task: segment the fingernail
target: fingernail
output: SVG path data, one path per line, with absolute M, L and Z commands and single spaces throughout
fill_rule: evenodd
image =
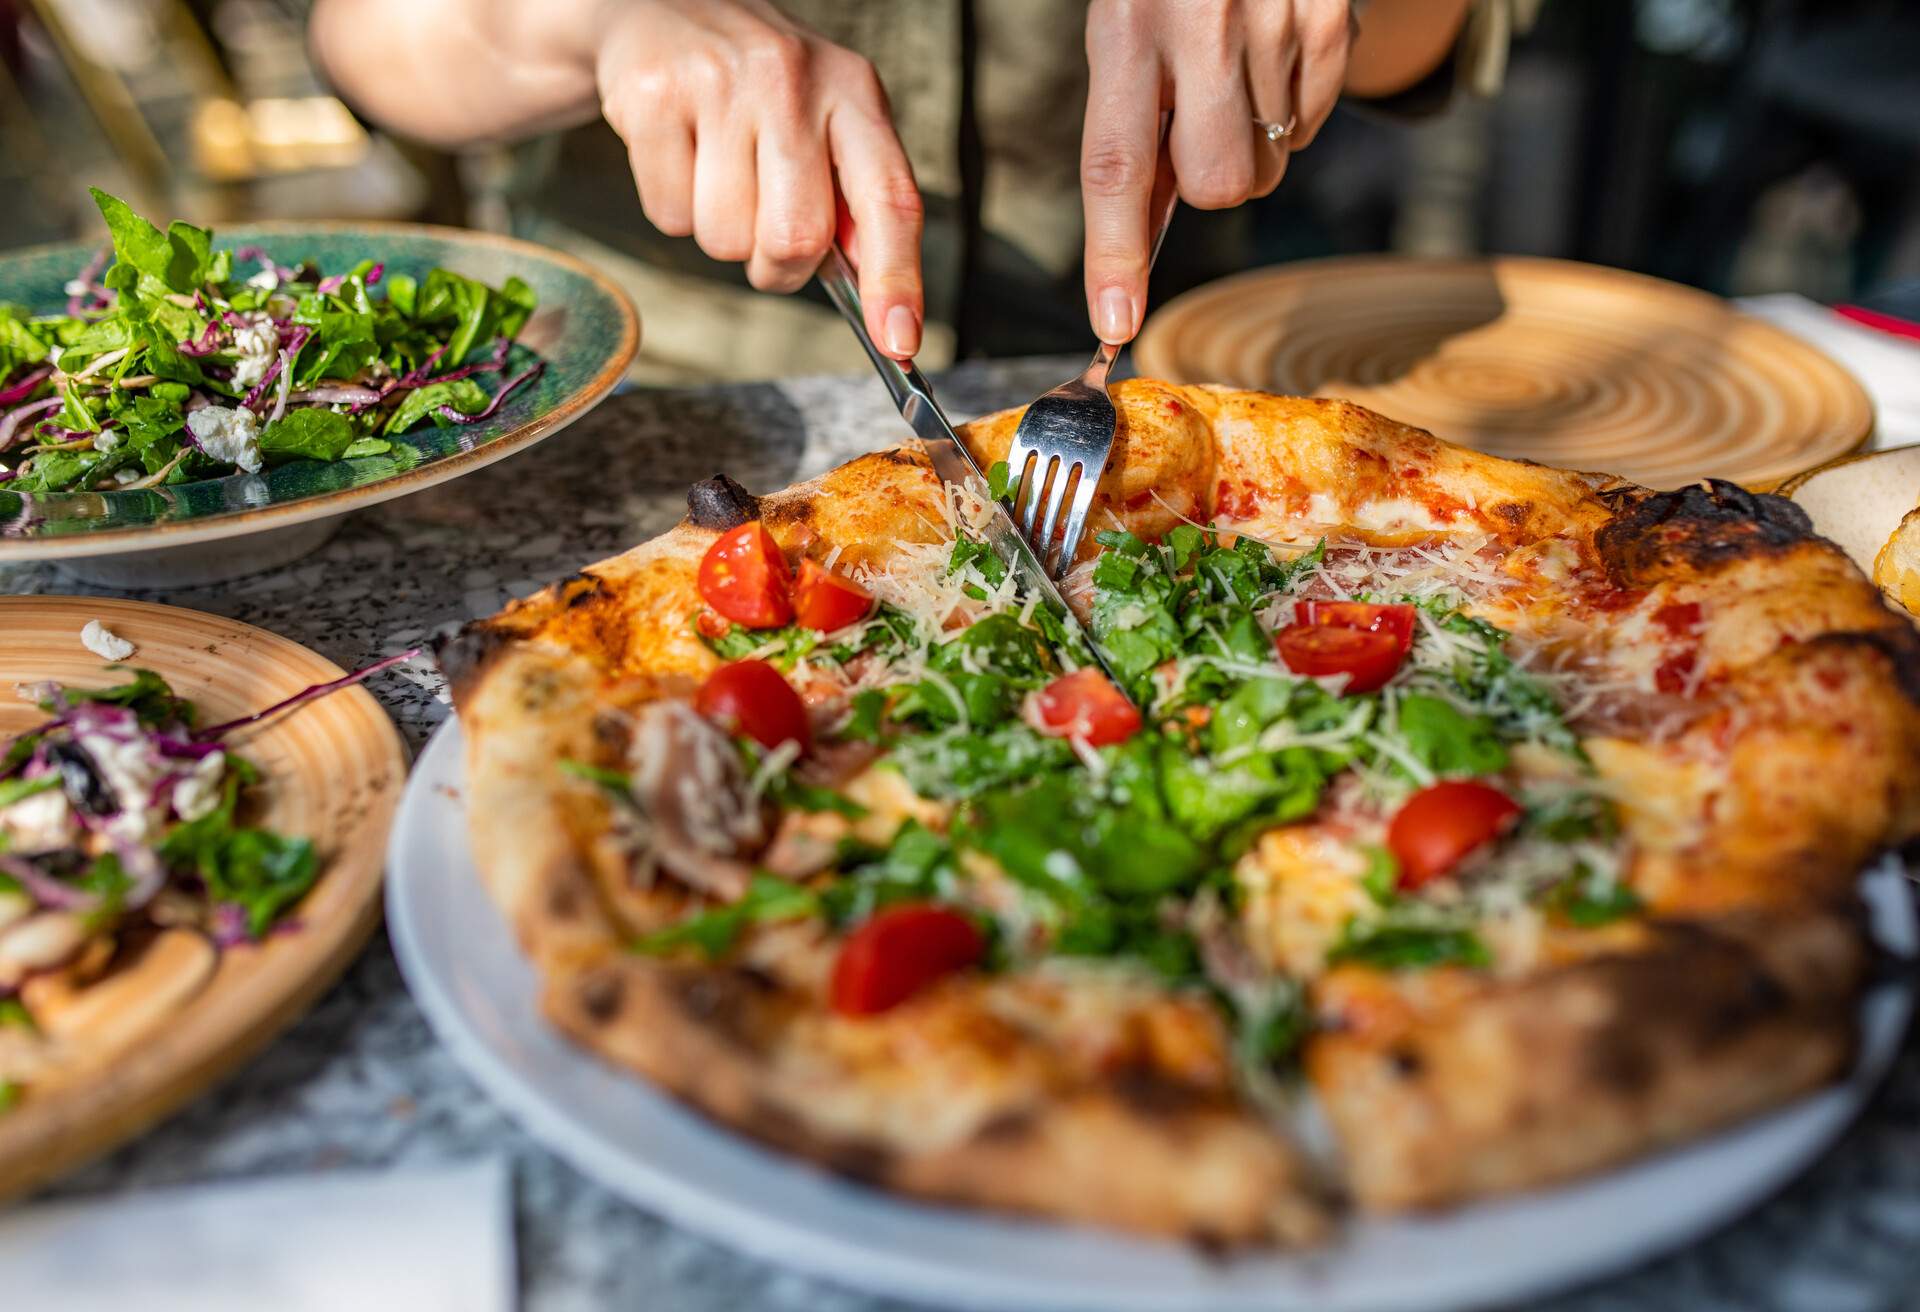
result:
M 1134 317 L 1131 297 L 1120 287 L 1107 287 L 1097 297 L 1095 330 L 1103 341 L 1116 344 L 1123 343 L 1131 338 L 1134 327 Z
M 888 311 L 884 322 L 885 338 L 889 351 L 898 357 L 909 357 L 917 351 L 920 341 L 920 328 L 917 318 L 909 308 L 903 305 L 896 305 Z

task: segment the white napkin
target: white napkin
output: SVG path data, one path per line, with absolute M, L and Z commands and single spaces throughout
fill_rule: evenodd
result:
M 1877 411 L 1876 433 L 1871 445 L 1875 450 L 1920 443 L 1920 344 L 1843 319 L 1826 306 L 1794 293 L 1781 293 L 1737 299 L 1737 307 L 1807 340 L 1852 372 L 1868 391 Z
M 490 1159 L 441 1169 L 345 1172 L 206 1185 L 0 1211 L 0 1308 L 68 1312 L 487 1312 L 511 1312 L 515 1301 L 509 1177 L 505 1161 Z

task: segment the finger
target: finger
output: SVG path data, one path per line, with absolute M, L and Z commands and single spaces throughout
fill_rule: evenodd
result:
M 1250 23 L 1245 60 L 1245 81 L 1249 91 L 1257 165 L 1254 195 L 1264 196 L 1273 190 L 1284 175 L 1299 127 L 1298 110 L 1294 94 L 1294 74 L 1297 51 L 1291 6 L 1285 5 L 1266 11 Z M 1270 140 L 1260 124 L 1293 124 L 1293 130 L 1277 141 Z
M 1203 54 L 1174 56 L 1169 60 L 1173 83 L 1174 111 L 1169 148 L 1183 200 L 1198 209 L 1223 209 L 1238 205 L 1251 195 L 1255 179 L 1255 113 L 1249 95 L 1245 71 L 1239 59 L 1210 50 Z
M 1294 71 L 1294 110 L 1300 117 L 1288 144 L 1297 152 L 1312 143 L 1335 107 L 1346 76 L 1354 28 L 1350 7 L 1344 3 L 1319 7 L 1302 24 L 1299 41 L 1299 55 Z
M 1081 178 L 1086 235 L 1084 275 L 1091 324 L 1102 341 L 1117 345 L 1127 342 L 1137 333 L 1145 302 L 1151 223 L 1148 212 L 1157 158 L 1163 77 L 1158 56 L 1125 31 L 1089 24 L 1090 86 L 1082 139 Z
M 691 236 L 694 227 L 693 210 L 695 145 L 690 127 L 674 123 L 629 144 L 629 158 L 644 214 L 655 227 L 670 237 Z
M 745 270 L 752 285 L 762 290 L 787 292 L 798 289 L 812 276 L 833 237 L 834 204 L 831 168 L 824 140 L 816 133 L 796 130 L 791 122 L 783 125 L 768 125 L 757 140 L 758 196 L 752 254 Z
M 889 121 L 869 111 L 843 105 L 828 120 L 828 146 L 857 239 L 859 287 L 869 334 L 885 353 L 898 360 L 908 360 L 920 347 L 925 312 L 920 260 L 923 207 L 912 169 Z
M 698 127 L 693 172 L 693 234 L 702 250 L 714 259 L 729 263 L 745 261 L 752 254 L 757 191 L 755 144 L 750 125 L 743 121 L 703 120 Z

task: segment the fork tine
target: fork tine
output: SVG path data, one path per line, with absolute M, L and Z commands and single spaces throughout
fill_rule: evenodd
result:
M 1078 545 L 1097 492 L 1098 478 L 1089 477 L 1083 468 L 1082 476 L 1076 489 L 1066 521 L 1055 577 L 1063 577 L 1073 568 Z
M 1050 481 L 1057 482 L 1059 462 L 1056 457 L 1037 453 L 1031 479 L 1026 489 L 1026 497 L 1020 518 L 1021 533 L 1037 551 L 1043 551 L 1042 538 L 1038 536 L 1037 527 Z
M 1049 492 L 1045 513 L 1036 533 L 1028 536 L 1043 565 L 1051 560 L 1055 534 L 1059 524 L 1059 513 L 1070 484 L 1076 472 L 1084 472 L 1084 465 L 1076 461 L 1071 463 L 1063 456 Z

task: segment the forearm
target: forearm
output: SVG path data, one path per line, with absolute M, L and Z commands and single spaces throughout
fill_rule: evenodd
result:
M 310 21 L 310 40 L 315 60 L 342 96 L 359 112 L 399 136 L 450 148 L 507 140 L 591 120 L 601 109 L 594 62 L 598 39 L 616 5 L 606 0 L 317 0 Z
M 1457 42 L 1471 6 L 1470 0 L 1370 0 L 1361 13 L 1357 35 L 1352 46 L 1344 89 L 1361 97 L 1388 96 L 1407 89 L 1435 70 Z

